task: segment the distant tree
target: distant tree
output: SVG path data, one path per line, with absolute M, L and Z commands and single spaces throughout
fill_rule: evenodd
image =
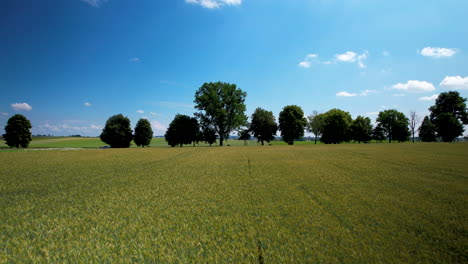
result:
M 5 134 L 3 134 L 3 138 L 8 146 L 13 147 L 19 148 L 20 147 L 27 148 L 32 138 L 30 129 L 32 128 L 30 121 L 24 116 L 20 114 L 16 114 L 9 118 L 5 127 Z
M 278 129 L 278 125 L 277 124 L 274 116 L 272 112 L 265 110 L 261 108 L 257 108 L 252 115 L 251 119 L 250 130 L 253 134 L 253 135 L 263 146 L 265 141 L 269 142 L 274 139 L 276 133 Z
M 347 112 L 343 111 L 339 109 L 332 109 L 327 112 L 323 114 L 323 132 L 322 136 L 320 140 L 327 145 L 332 143 L 337 144 L 345 141 L 349 141 L 351 138 L 350 128 L 352 121 L 351 115 Z
M 370 141 L 372 137 L 372 133 L 373 129 L 370 118 L 361 116 L 359 116 L 354 120 L 353 120 L 350 128 L 351 130 L 353 140 L 360 142 L 358 143 L 364 142 L 368 142 Z
M 413 109 L 412 111 L 411 109 L 410 114 L 409 124 L 412 135 L 412 141 L 414 144 L 415 140 L 415 132 L 416 128 L 420 121 L 420 117 Z
M 134 141 L 137 146 L 146 147 L 144 146 L 149 146 L 153 137 L 153 132 L 151 127 L 151 123 L 146 119 L 142 118 L 137 122 L 137 124 L 135 128 Z
M 465 103 L 467 99 L 460 96 L 459 92 L 453 91 L 448 91 L 440 94 L 436 100 L 435 105 L 431 106 L 429 109 L 431 113 L 430 116 L 431 121 L 435 126 L 437 134 L 444 142 L 452 142 L 457 137 L 463 134 L 464 131 L 463 126 L 468 124 L 468 111 Z
M 108 144 L 113 148 L 128 148 L 130 145 L 133 138 L 132 131 L 130 124 L 130 120 L 122 115 L 123 114 L 119 114 L 110 117 L 107 121 L 105 126 L 100 136 L 100 138 L 104 143 Z
M 214 129 L 220 140 L 220 146 L 223 146 L 224 140 L 228 138 L 230 132 L 237 129 L 241 126 L 246 124 L 247 117 L 244 113 L 246 109 L 245 102 L 246 93 L 236 87 L 236 85 L 222 82 L 210 83 L 205 83 L 195 92 L 195 108 L 200 111 L 194 114 L 199 118 L 202 126 L 206 127 L 210 127 Z
M 300 106 L 294 105 L 288 105 L 283 108 L 279 115 L 279 130 L 281 131 L 281 135 L 284 141 L 290 145 L 293 145 L 294 139 L 298 139 L 304 135 L 304 130 L 307 125 L 307 121 L 304 115 L 303 111 Z
M 387 110 L 379 112 L 377 119 L 377 123 L 382 127 L 385 135 L 388 139 L 390 144 L 394 140 L 401 142 L 408 140 L 410 133 L 408 128 L 409 122 L 408 118 L 402 113 L 394 109 L 390 109 L 392 110 Z
M 420 127 L 419 128 L 419 136 L 422 142 L 432 142 L 436 141 L 436 132 L 435 127 L 428 116 L 425 116 L 425 117 Z
M 383 127 L 379 124 L 373 129 L 372 134 L 372 139 L 376 140 L 377 141 L 381 142 L 386 139 L 384 132 L 384 131 Z
M 239 134 L 239 140 L 243 140 L 244 142 L 245 147 L 247 145 L 247 141 L 250 140 L 251 136 L 249 130 L 247 129 L 242 129 L 244 130 L 240 130 L 238 136 Z
M 174 147 L 178 144 L 181 148 L 185 144 L 190 144 L 195 141 L 196 141 L 199 134 L 199 125 L 197 119 L 186 115 L 177 114 L 174 119 L 170 124 L 165 134 L 165 139 L 170 146 Z
M 308 116 L 308 131 L 314 134 L 315 140 L 315 145 L 317 142 L 317 138 L 321 137 L 321 136 L 323 132 L 323 122 L 324 116 L 323 114 L 319 114 L 318 111 L 314 110 L 311 115 Z
M 202 130 L 202 135 L 203 141 L 204 141 L 210 145 L 210 148 L 212 144 L 216 142 L 217 137 L 216 133 L 214 129 L 210 127 L 204 127 Z

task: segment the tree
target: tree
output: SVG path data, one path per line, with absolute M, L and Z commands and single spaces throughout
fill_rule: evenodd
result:
M 248 129 L 244 129 L 240 131 L 238 135 L 239 135 L 239 140 L 243 140 L 244 142 L 245 147 L 247 145 L 247 141 L 250 140 L 251 136 L 249 131 Z
M 165 134 L 165 139 L 170 146 L 174 147 L 178 144 L 181 148 L 185 144 L 190 144 L 196 141 L 199 134 L 199 125 L 197 119 L 186 115 L 177 114 L 173 120 L 170 124 L 168 129 Z
M 311 115 L 308 116 L 308 131 L 314 134 L 315 138 L 315 145 L 317 142 L 317 138 L 321 137 L 323 130 L 323 120 L 324 116 L 323 114 L 319 114 L 318 111 L 314 110 Z
M 320 140 L 325 144 L 329 144 L 333 143 L 336 144 L 340 143 L 344 141 L 349 141 L 351 138 L 350 128 L 352 121 L 351 115 L 347 112 L 343 111 L 339 109 L 332 109 L 327 112 L 322 115 L 324 115 L 323 120 L 323 132 L 322 136 Z
M 431 106 L 429 109 L 431 113 L 430 116 L 431 121 L 435 126 L 437 134 L 444 142 L 450 142 L 463 133 L 463 125 L 468 124 L 468 111 L 465 103 L 467 99 L 460 96 L 459 92 L 453 91 L 448 91 L 440 94 L 436 100 L 435 105 Z
M 436 132 L 435 127 L 428 116 L 425 116 L 425 117 L 420 127 L 419 128 L 419 136 L 422 142 L 432 142 L 436 141 Z
M 279 130 L 281 131 L 281 135 L 284 141 L 290 145 L 293 145 L 294 139 L 298 139 L 304 135 L 304 130 L 307 125 L 307 122 L 302 109 L 296 105 L 288 105 L 283 108 L 279 115 Z
M 202 130 L 202 135 L 203 141 L 204 141 L 210 145 L 210 148 L 212 144 L 216 142 L 217 137 L 216 133 L 214 129 L 210 127 L 204 127 Z
M 358 143 L 364 142 L 368 142 L 371 140 L 372 136 L 373 129 L 370 118 L 361 116 L 358 116 L 352 123 L 350 127 L 353 140 L 360 142 Z
M 377 141 L 381 142 L 386 139 L 384 132 L 384 131 L 383 127 L 379 124 L 373 129 L 372 134 L 372 139 L 376 140 Z
M 274 116 L 272 112 L 265 110 L 261 108 L 257 108 L 252 115 L 251 119 L 250 130 L 253 134 L 253 135 L 263 146 L 265 141 L 269 142 L 274 139 L 276 133 L 278 129 L 278 125 L 277 124 Z
M 210 127 L 214 129 L 220 140 L 220 146 L 223 146 L 223 141 L 228 138 L 230 132 L 246 124 L 247 117 L 244 113 L 246 109 L 244 101 L 247 94 L 241 90 L 237 88 L 235 84 L 231 84 L 222 82 L 211 83 L 205 83 L 196 91 L 194 103 L 196 104 L 194 107 L 200 111 L 194 114 L 199 118 L 202 126 L 206 127 Z
M 24 116 L 20 114 L 16 114 L 9 118 L 5 127 L 5 134 L 3 134 L 3 138 L 8 146 L 13 147 L 19 148 L 20 147 L 27 148 L 29 144 L 32 139 L 32 136 L 30 130 L 32 126 L 29 120 Z
M 397 140 L 400 142 L 408 140 L 410 133 L 408 127 L 409 121 L 407 117 L 402 113 L 394 109 L 389 110 L 381 111 L 377 118 L 377 123 L 382 127 L 384 134 L 388 139 L 390 144 L 393 140 Z
M 153 132 L 151 127 L 151 123 L 146 119 L 142 118 L 137 122 L 137 124 L 135 128 L 134 141 L 137 146 L 143 146 L 141 147 L 149 146 L 153 137 Z
M 412 135 L 412 141 L 414 144 L 415 132 L 416 126 L 419 124 L 420 120 L 420 116 L 413 110 L 412 111 L 411 109 L 410 114 L 409 124 Z
M 130 145 L 133 138 L 132 131 L 130 124 L 130 120 L 126 117 L 125 118 L 122 114 L 118 114 L 110 117 L 106 122 L 106 124 L 100 136 L 100 138 L 104 143 L 108 144 L 113 148 L 128 148 Z

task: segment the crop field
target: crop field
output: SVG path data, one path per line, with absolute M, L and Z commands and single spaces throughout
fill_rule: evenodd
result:
M 92 149 L 63 151 L 21 151 L 0 153 L 0 263 L 52 262 L 57 263 L 126 263 L 130 262 L 159 263 L 414 263 L 467 263 L 468 257 L 468 144 L 422 143 L 404 144 L 353 144 L 331 145 L 171 148 Z

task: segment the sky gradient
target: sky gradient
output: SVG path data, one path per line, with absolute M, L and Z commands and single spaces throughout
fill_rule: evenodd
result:
M 134 128 L 139 118 L 145 117 L 151 121 L 156 136 L 163 135 L 168 125 L 177 113 L 192 115 L 194 92 L 205 82 L 220 81 L 234 83 L 247 93 L 246 104 L 249 117 L 258 106 L 273 112 L 277 118 L 284 105 L 295 104 L 301 106 L 307 116 L 315 109 L 322 113 L 335 107 L 350 112 L 354 119 L 357 115 L 369 116 L 374 121 L 379 111 L 394 108 L 408 115 L 411 109 L 425 116 L 439 93 L 451 90 L 458 90 L 464 98 L 468 97 L 468 20 L 466 16 L 468 0 L 428 1 L 340 0 L 149 0 L 2 0 L 0 11 L 0 125 L 2 130 L 11 114 L 21 113 L 31 120 L 33 134 L 98 136 L 109 116 L 120 113 L 130 118 Z

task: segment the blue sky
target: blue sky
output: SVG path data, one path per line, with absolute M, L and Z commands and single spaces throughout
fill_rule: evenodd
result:
M 246 100 L 248 116 L 258 107 L 273 111 L 276 117 L 285 105 L 294 104 L 301 106 L 307 116 L 314 110 L 324 112 L 332 108 L 339 108 L 352 114 L 368 116 L 374 121 L 378 111 L 395 108 L 408 115 L 411 109 L 425 116 L 439 93 L 455 89 L 468 98 L 468 0 L 429 1 L 339 0 L 146 0 L 1 0 L 0 17 L 0 127 L 4 127 L 9 116 L 21 112 L 33 123 L 33 134 L 38 134 L 98 136 L 108 117 L 120 113 L 130 117 L 133 127 L 140 117 L 146 117 L 151 121 L 156 135 L 163 135 L 167 126 L 177 113 L 193 115 L 193 94 L 204 82 L 219 81 L 234 83 L 248 94 Z

